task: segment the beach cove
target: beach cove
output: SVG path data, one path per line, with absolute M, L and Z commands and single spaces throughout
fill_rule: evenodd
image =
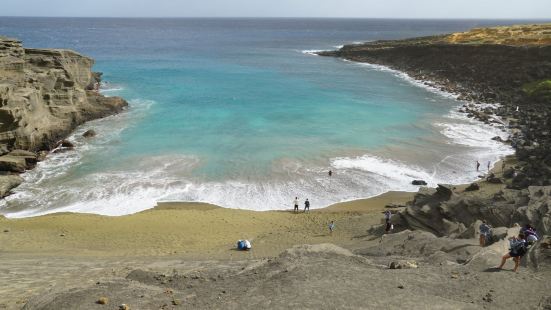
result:
M 441 183 L 459 184 L 475 180 L 479 176 L 474 167 L 476 159 L 485 165 L 513 152 L 511 147 L 490 139 L 497 136 L 507 139 L 507 132 L 467 118 L 457 110 L 462 104 L 449 94 L 435 92 L 396 73 L 303 53 L 312 49 L 332 49 L 341 44 L 362 40 L 398 38 L 465 29 L 488 21 L 453 21 L 442 23 L 406 21 L 397 24 L 393 21 L 311 20 L 193 20 L 47 20 L 5 19 L 0 31 L 18 37 L 31 46 L 72 48 L 91 56 L 97 61 L 94 69 L 104 72 L 101 92 L 107 96 L 120 95 L 129 101 L 128 112 L 83 125 L 68 139 L 77 146 L 73 152 L 52 154 L 23 176 L 25 180 L 4 202 L 0 212 L 9 217 L 26 217 L 58 212 L 71 212 L 119 215 L 135 213 L 154 207 L 158 201 L 199 201 L 231 208 L 254 210 L 280 210 L 288 208 L 295 196 L 310 200 L 313 208 L 325 207 L 338 202 L 374 196 L 389 191 L 417 191 L 410 181 L 423 178 L 431 187 Z M 49 23 L 49 27 L 59 27 L 60 35 L 40 36 L 41 23 Z M 94 139 L 83 139 L 82 134 L 90 128 L 98 133 Z M 67 25 L 81 30 L 74 33 L 62 32 Z M 333 178 L 327 179 L 328 169 L 336 172 Z M 162 32 L 171 26 L 174 32 Z M 293 35 L 281 36 L 290 31 Z
M 472 166 L 481 153 L 458 165 L 470 173 L 462 174 L 452 169 L 456 181 L 446 185 L 435 169 L 431 175 L 417 166 L 400 166 L 396 160 L 379 162 L 359 151 L 356 157 L 333 157 L 330 166 L 316 171 L 326 193 L 352 175 L 350 171 L 369 171 L 388 180 L 398 173 L 400 182 L 414 192 L 392 191 L 369 199 L 353 200 L 305 213 L 290 213 L 290 201 L 264 212 L 226 208 L 207 203 L 157 202 L 155 208 L 140 211 L 117 189 L 115 194 L 99 187 L 91 194 L 81 182 L 78 193 L 66 183 L 59 196 L 45 194 L 44 198 L 54 201 L 75 195 L 85 197 L 80 205 L 87 214 L 59 211 L 75 211 L 75 206 L 40 209 L 9 205 L 9 201 L 29 197 L 29 175 L 36 177 L 35 181 L 90 177 L 96 167 L 87 161 L 86 151 L 94 153 L 94 143 L 106 142 L 104 157 L 114 141 L 99 124 L 115 120 L 110 132 L 123 132 L 134 111 L 88 123 L 59 144 L 62 156 L 49 155 L 33 169 L 21 175 L 28 179 L 7 198 L 12 218 L 0 217 L 1 281 L 9 284 L 0 288 L 0 295 L 5 297 L 0 306 L 9 309 L 96 309 L 108 307 L 122 309 L 303 308 L 376 307 L 422 309 L 437 307 L 443 309 L 484 309 L 488 308 L 545 309 L 550 306 L 551 250 L 549 205 L 551 198 L 548 127 L 549 113 L 547 81 L 551 68 L 544 60 L 549 50 L 548 24 L 482 29 L 433 37 L 350 45 L 322 54 L 367 63 L 366 67 L 403 76 L 409 84 L 426 84 L 442 100 L 440 89 L 455 93 L 464 99 L 501 104 L 458 103 L 452 97 L 452 113 L 470 128 L 478 128 L 475 135 L 455 139 L 445 134 L 461 132 L 458 128 L 436 131 L 449 140 L 430 141 L 430 149 L 438 154 L 438 142 L 455 151 L 459 140 L 471 151 L 481 142 L 490 146 L 477 151 L 504 150 L 490 156 L 503 157 L 514 149 L 516 154 L 494 164 L 486 173 Z M 519 235 L 520 225 L 532 224 L 541 238 L 522 256 L 520 272 L 510 272 L 510 263 L 503 269 L 494 267 L 509 250 L 509 238 Z M 183 187 L 178 178 L 167 179 L 161 168 L 155 178 L 140 178 L 138 174 L 125 175 L 140 182 L 137 199 L 158 199 L 149 189 L 151 180 L 166 187 Z M 508 49 L 500 58 L 492 57 L 483 65 L 438 52 L 439 48 L 454 51 L 466 50 L 478 57 L 487 57 L 495 50 Z M 482 78 L 495 70 L 509 70 L 508 59 L 519 53 L 532 60 L 515 64 L 514 74 L 505 82 Z M 30 152 L 16 149 L 4 156 L 4 162 L 16 162 L 29 169 L 38 158 Z M 428 58 L 434 51 L 448 61 L 403 61 L 421 49 Z M 478 241 L 478 231 L 483 219 L 492 226 L 492 234 L 483 248 Z M 413 153 L 416 137 L 408 137 L 410 153 L 402 153 L 397 146 L 386 146 L 390 153 L 425 158 L 425 154 Z M 266 206 L 272 197 L 263 197 L 260 203 L 249 196 L 235 195 L 240 206 L 249 203 Z M 394 231 L 384 233 L 383 211 L 391 210 Z M 254 247 L 248 251 L 237 251 L 234 243 L 239 239 L 249 239 Z M 168 157 L 151 161 L 167 170 L 175 170 L 174 161 Z M 63 59 L 83 59 L 79 55 L 41 50 L 40 54 L 54 54 Z M 429 182 L 429 186 L 413 187 L 410 180 L 418 175 Z M 448 69 L 458 64 L 470 69 L 460 74 Z M 120 181 L 116 171 L 98 179 Z M 130 164 L 143 171 L 143 163 L 135 158 Z M 104 198 L 90 205 L 97 191 Z M 507 136 L 492 136 L 492 129 L 504 132 Z M 524 287 L 522 300 L 512 293 Z M 527 74 L 535 64 L 540 69 L 536 74 Z M 299 198 L 312 197 L 310 192 L 302 192 Z M 65 81 L 62 87 L 73 87 L 72 81 Z M 98 129 L 91 137 L 88 125 Z M 332 233 L 327 227 L 332 221 L 336 224 Z M 104 91 L 119 91 L 103 84 Z M 336 168 L 333 176 L 326 174 L 329 168 Z M 449 164 L 447 155 L 439 164 Z M 111 196 L 117 197 L 119 204 L 114 205 Z M 118 167 L 122 176 L 126 167 Z

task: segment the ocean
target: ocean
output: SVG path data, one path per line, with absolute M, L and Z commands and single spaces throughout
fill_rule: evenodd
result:
M 50 155 L 34 169 L 23 174 L 25 182 L 0 204 L 0 212 L 9 217 L 25 217 L 57 212 L 78 212 L 117 215 L 130 214 L 154 207 L 158 201 L 197 201 L 217 204 L 223 207 L 262 210 L 291 209 L 294 197 L 310 200 L 312 208 L 324 207 L 337 202 L 373 196 L 392 190 L 416 191 L 412 179 L 423 179 L 433 186 L 439 183 L 466 183 L 478 178 L 474 161 L 479 160 L 483 167 L 512 152 L 511 148 L 490 139 L 495 136 L 507 137 L 507 132 L 467 118 L 456 110 L 462 104 L 454 96 L 437 91 L 386 68 L 313 55 L 311 51 L 335 49 L 344 44 L 382 39 L 395 39 L 467 30 L 472 27 L 519 23 L 524 21 L 465 20 L 307 19 L 212 19 L 16 18 L 0 17 L 0 34 L 21 39 L 27 47 L 72 49 L 96 59 L 95 70 L 103 72 L 102 94 L 122 96 L 130 102 L 130 108 L 122 114 L 83 124 L 69 139 L 76 142 L 76 151 Z M 80 135 L 90 127 L 99 133 L 95 139 L 84 139 Z

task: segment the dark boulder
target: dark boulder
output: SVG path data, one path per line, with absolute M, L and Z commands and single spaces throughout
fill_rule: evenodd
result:
M 503 177 L 507 179 L 509 179 L 513 178 L 515 173 L 515 169 L 511 167 L 509 168 L 507 168 L 503 173 Z
M 480 187 L 478 183 L 474 183 L 470 184 L 466 189 L 465 187 L 465 191 L 476 191 L 480 189 Z
M 427 182 L 423 180 L 413 180 L 412 183 L 412 185 L 425 186 L 427 185 Z
M 56 146 L 57 149 L 57 147 L 70 148 L 74 148 L 75 146 L 73 142 L 67 140 L 63 140 L 59 142 L 58 142 Z
M 97 134 L 93 129 L 89 129 L 91 130 L 88 130 L 81 135 L 86 138 L 91 138 L 96 136 Z

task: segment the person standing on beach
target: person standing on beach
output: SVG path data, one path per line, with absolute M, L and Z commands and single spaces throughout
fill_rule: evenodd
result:
M 491 161 L 488 161 L 487 163 L 487 167 L 488 173 L 490 171 Z
M 328 226 L 330 234 L 331 236 L 335 227 L 335 224 L 333 220 L 329 223 L 329 225 Z
M 392 214 L 390 210 L 388 210 L 384 212 L 384 217 L 386 226 L 385 229 L 385 233 L 389 233 L 391 231 L 392 227 L 391 220 Z
M 476 162 L 476 170 L 478 173 L 480 165 L 480 164 L 478 160 Z
M 298 213 L 299 209 L 299 202 L 298 197 L 295 197 L 294 202 L 294 212 L 297 213 Z
M 332 177 L 333 171 L 332 173 L 332 169 L 331 171 L 330 169 L 328 173 L 329 177 Z
M 501 168 L 502 172 L 504 172 L 505 166 L 506 168 L 505 160 L 503 160 L 502 163 L 502 170 Z
M 310 203 L 308 199 L 307 199 L 306 198 L 304 205 L 304 212 L 305 214 L 308 210 L 309 213 Z

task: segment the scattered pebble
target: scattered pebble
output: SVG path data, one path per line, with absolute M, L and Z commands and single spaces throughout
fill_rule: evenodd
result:
M 109 303 L 109 299 L 106 297 L 100 297 L 97 301 L 96 303 L 98 304 L 105 305 Z
M 404 286 L 403 285 L 399 285 L 398 288 L 400 289 L 404 289 Z
M 9 229 L 4 229 L 3 232 L 6 233 L 10 231 Z
M 181 301 L 177 299 L 173 299 L 172 302 L 173 305 L 180 305 L 181 303 Z
M 130 307 L 129 306 L 125 304 L 121 304 L 119 307 L 119 310 L 130 310 Z

